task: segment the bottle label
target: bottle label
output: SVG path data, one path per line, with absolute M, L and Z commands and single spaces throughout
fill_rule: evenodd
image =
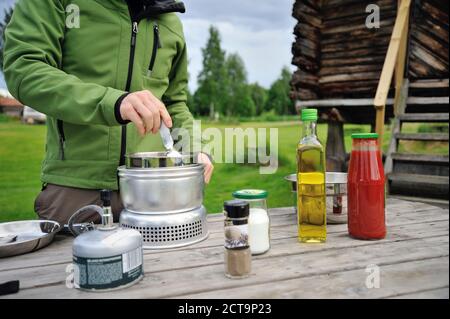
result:
M 241 225 L 226 225 L 225 228 L 225 248 L 230 249 L 243 248 L 247 248 L 249 245 L 248 228 L 248 224 L 245 224 Z
M 140 278 L 143 274 L 142 259 L 142 248 L 141 247 L 121 255 L 101 258 L 86 258 L 77 256 L 73 256 L 73 261 L 75 265 L 74 282 L 77 287 L 90 290 L 97 290 L 112 289 L 129 284 Z

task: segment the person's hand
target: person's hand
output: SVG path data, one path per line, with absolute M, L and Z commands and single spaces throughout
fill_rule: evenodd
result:
M 198 159 L 198 163 L 204 164 L 205 172 L 204 170 L 204 175 L 205 183 L 208 184 L 209 184 L 210 181 L 214 170 L 214 167 L 210 159 L 207 155 L 203 153 L 199 153 L 198 156 L 197 161 Z
M 172 127 L 172 120 L 164 104 L 158 99 L 148 90 L 141 91 L 132 93 L 125 97 L 120 106 L 120 114 L 123 120 L 134 122 L 138 131 L 141 136 L 151 132 L 155 134 L 159 131 L 161 124 L 161 118 L 169 129 Z

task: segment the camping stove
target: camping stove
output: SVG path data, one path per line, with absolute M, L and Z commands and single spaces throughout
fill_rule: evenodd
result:
M 143 248 L 148 249 L 160 249 L 173 248 L 190 245 L 198 242 L 207 238 L 208 232 L 206 218 L 207 212 L 202 204 L 203 200 L 204 180 L 203 174 L 204 170 L 203 165 L 194 163 L 192 155 L 182 155 L 182 157 L 171 157 L 165 153 L 140 153 L 127 156 L 127 165 L 119 168 L 120 193 L 124 207 L 120 217 L 120 223 L 121 227 L 139 231 L 143 238 Z

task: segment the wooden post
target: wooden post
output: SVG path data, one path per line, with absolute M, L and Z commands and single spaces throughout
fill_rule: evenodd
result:
M 380 146 L 382 145 L 384 129 L 385 115 L 385 110 L 386 102 L 391 84 L 392 78 L 395 70 L 397 70 L 396 75 L 396 99 L 400 99 L 400 93 L 403 83 L 403 75 L 405 66 L 406 48 L 408 33 L 409 11 L 411 3 L 411 0 L 399 0 L 399 8 L 392 35 L 378 86 L 376 95 L 374 101 L 374 105 L 376 109 L 376 131 L 379 135 L 379 140 Z
M 399 108 L 402 103 L 402 98 L 403 98 L 402 94 L 404 89 L 405 73 L 405 68 L 407 57 L 408 42 L 409 30 L 409 11 L 405 21 L 406 26 L 405 29 L 401 36 L 400 45 L 398 53 L 398 60 L 396 64 L 395 71 L 395 90 L 394 109 L 394 113 L 396 117 L 403 112 Z M 400 9 L 402 0 L 398 0 L 398 6 Z
M 337 109 L 333 108 L 331 111 L 323 115 L 328 125 L 328 131 L 326 147 L 326 161 L 327 171 L 332 172 L 347 172 L 346 153 L 344 135 L 344 120 Z
M 376 132 L 379 136 L 379 143 L 380 149 L 382 149 L 383 141 L 384 128 L 385 118 L 385 110 L 386 106 L 384 105 L 382 105 L 382 106 L 376 109 Z

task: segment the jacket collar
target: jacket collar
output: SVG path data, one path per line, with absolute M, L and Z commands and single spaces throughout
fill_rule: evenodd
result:
M 135 21 L 141 20 L 145 18 L 151 18 L 161 14 L 176 12 L 183 13 L 186 11 L 184 3 L 174 0 L 125 0 L 128 5 L 130 9 L 130 13 Z

